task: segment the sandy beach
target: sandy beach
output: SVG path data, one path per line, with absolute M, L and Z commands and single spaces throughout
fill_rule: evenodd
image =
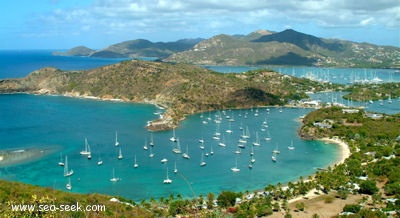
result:
M 340 149 L 340 155 L 336 162 L 333 163 L 335 164 L 339 164 L 344 163 L 344 162 L 351 154 L 350 149 L 347 143 L 343 141 L 338 138 L 323 138 L 319 140 L 322 141 L 326 143 L 330 143 L 338 145 Z

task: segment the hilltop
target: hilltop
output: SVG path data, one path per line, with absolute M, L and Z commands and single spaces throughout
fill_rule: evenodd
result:
M 200 112 L 228 108 L 246 108 L 269 105 L 281 105 L 291 99 L 300 99 L 306 97 L 305 91 L 325 89 L 321 84 L 302 78 L 302 79 L 280 74 L 270 70 L 262 70 L 252 71 L 240 74 L 225 74 L 186 64 L 178 64 L 133 60 L 129 60 L 112 65 L 85 71 L 64 71 L 53 68 L 42 68 L 21 79 L 0 80 L 0 93 L 23 92 L 45 94 L 54 94 L 81 97 L 96 97 L 102 99 L 119 99 L 129 102 L 142 102 L 160 105 L 167 109 L 161 120 L 153 121 L 148 128 L 152 130 L 160 130 L 172 128 L 187 115 Z
M 162 59 L 167 57 L 174 53 L 190 49 L 199 42 L 204 39 L 198 38 L 196 39 L 183 39 L 173 42 L 152 42 L 146 39 L 142 39 L 130 40 L 115 44 L 111 45 L 106 48 L 98 50 L 94 50 L 87 48 L 83 46 L 79 46 L 71 49 L 66 52 L 54 52 L 53 55 L 80 56 L 96 57 L 105 58 L 129 58 L 152 57 Z
M 400 54 L 400 48 L 389 46 L 380 46 L 364 43 L 357 43 L 345 40 L 331 39 L 326 39 L 306 34 L 290 29 L 281 32 L 257 31 L 241 37 L 222 34 L 200 42 L 191 49 L 174 54 L 167 58 L 166 61 L 206 65 L 293 65 L 314 66 L 337 67 L 368 67 L 395 68 L 400 66 L 398 58 Z

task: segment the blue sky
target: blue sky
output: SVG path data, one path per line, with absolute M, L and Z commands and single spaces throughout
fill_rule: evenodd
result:
M 380 45 L 391 45 L 400 47 L 400 0 L 286 0 L 282 1 L 270 0 L 97 0 L 3 0 L 0 16 L 0 49 L 67 49 L 80 45 L 84 45 L 94 49 L 100 49 L 119 42 L 140 38 L 152 41 L 174 41 L 185 38 L 209 38 L 218 34 L 247 34 L 256 30 L 263 29 L 274 31 L 281 31 L 288 28 L 320 37 L 344 39 L 357 42 L 367 42 Z

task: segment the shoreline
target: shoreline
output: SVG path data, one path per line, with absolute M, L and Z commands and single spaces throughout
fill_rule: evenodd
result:
M 333 138 L 323 137 L 325 138 L 317 139 L 317 140 L 325 143 L 326 144 L 334 144 L 334 145 L 339 147 L 339 154 L 335 161 L 328 165 L 334 167 L 339 164 L 343 164 L 348 157 L 350 157 L 351 153 L 350 149 L 347 143 L 340 139 L 335 137 Z M 288 203 L 292 203 L 300 200 L 307 199 L 312 199 L 322 195 L 321 194 L 321 193 L 316 194 L 317 190 L 314 188 L 304 195 L 298 196 L 289 200 L 288 199 Z M 313 180 L 304 180 L 304 182 L 308 182 L 314 180 L 314 178 L 311 179 Z M 316 173 L 312 174 L 315 175 L 315 174 Z M 297 179 L 296 182 L 298 181 Z

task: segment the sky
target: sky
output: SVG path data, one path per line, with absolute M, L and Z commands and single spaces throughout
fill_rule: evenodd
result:
M 278 32 L 289 28 L 301 32 L 319 37 L 341 39 L 357 42 L 365 42 L 381 45 L 388 45 L 400 47 L 400 0 L 255 0 L 33 0 L 3 0 L 0 16 L 0 49 L 68 49 L 76 46 L 83 45 L 93 49 L 100 49 L 119 42 L 136 39 L 145 39 L 155 42 L 161 41 L 166 42 L 187 38 L 208 38 L 220 34 L 240 34 L 245 35 L 257 30 L 263 29 Z

